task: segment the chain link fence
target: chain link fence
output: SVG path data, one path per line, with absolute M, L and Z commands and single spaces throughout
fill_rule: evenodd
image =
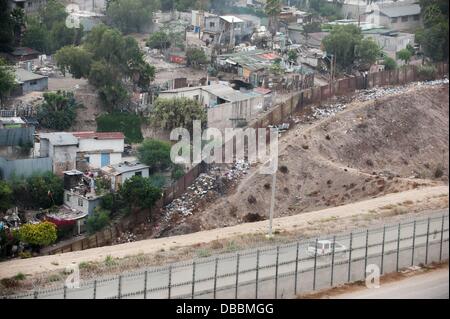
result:
M 163 298 L 174 299 L 197 298 L 229 299 L 236 298 L 290 298 L 299 294 L 336 286 L 342 283 L 365 280 L 367 265 L 377 265 L 381 274 L 398 271 L 408 266 L 427 264 L 448 259 L 449 249 L 449 218 L 447 214 L 422 219 L 410 220 L 380 228 L 362 230 L 343 235 L 329 236 L 275 246 L 271 246 L 187 261 L 160 267 L 154 267 L 120 275 L 82 282 L 79 288 L 42 289 L 7 298 L 25 298 L 44 299 L 51 298 L 80 299 L 106 299 L 150 299 Z

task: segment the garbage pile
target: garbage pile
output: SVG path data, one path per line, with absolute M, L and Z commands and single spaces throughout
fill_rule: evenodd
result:
M 134 234 L 128 231 L 126 232 L 121 234 L 121 236 L 116 239 L 116 244 L 120 244 L 124 243 L 133 242 L 137 240 L 137 236 Z
M 308 120 L 317 120 L 325 118 L 331 116 L 333 116 L 339 112 L 340 112 L 346 109 L 346 105 L 341 103 L 336 103 L 338 104 L 327 104 L 314 107 L 312 107 L 311 112 L 312 110 L 312 114 L 307 117 Z
M 228 183 L 236 181 L 246 174 L 250 166 L 248 162 L 241 160 L 233 164 L 230 169 L 226 169 L 224 172 L 220 168 L 216 167 L 211 168 L 207 173 L 203 173 L 199 175 L 192 185 L 188 187 L 186 192 L 180 197 L 173 200 L 170 204 L 166 205 L 164 209 L 163 218 L 165 221 L 169 221 L 174 213 L 179 214 L 183 217 L 190 216 L 202 200 L 206 199 L 221 193 L 224 186 L 224 180 Z
M 355 97 L 354 96 L 354 101 L 360 101 L 362 102 L 371 100 L 384 97 L 387 95 L 395 94 L 397 93 L 401 93 L 405 91 L 407 87 L 405 86 L 398 86 L 396 87 L 378 87 L 376 88 L 359 91 L 357 91 Z

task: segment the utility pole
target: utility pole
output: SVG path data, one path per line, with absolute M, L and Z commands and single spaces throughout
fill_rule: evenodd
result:
M 269 217 L 269 231 L 267 236 L 269 239 L 273 238 L 273 220 L 274 204 L 275 200 L 276 182 L 276 178 L 277 170 L 275 167 L 275 172 L 273 172 L 272 177 L 272 188 L 271 199 Z

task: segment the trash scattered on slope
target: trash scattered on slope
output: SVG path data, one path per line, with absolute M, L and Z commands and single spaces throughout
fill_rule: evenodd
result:
M 224 171 L 218 167 L 211 168 L 208 173 L 203 173 L 199 175 L 192 185 L 188 187 L 186 192 L 180 197 L 175 199 L 169 204 L 164 207 L 163 219 L 168 222 L 174 213 L 177 213 L 184 217 L 190 216 L 200 203 L 201 200 L 208 199 L 210 195 L 214 196 L 223 192 L 224 182 L 227 184 L 234 183 L 244 175 L 246 174 L 250 166 L 248 162 L 240 160 L 233 164 L 230 169 Z

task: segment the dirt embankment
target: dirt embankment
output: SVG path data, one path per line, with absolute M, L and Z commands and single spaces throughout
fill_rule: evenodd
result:
M 448 146 L 449 90 L 448 85 L 433 87 L 412 87 L 405 92 L 371 101 L 350 103 L 344 110 L 331 117 L 313 123 L 299 124 L 283 134 L 279 144 L 279 170 L 277 174 L 275 217 L 287 216 L 350 203 L 365 199 L 424 186 L 448 185 L 448 164 L 449 150 Z M 185 221 L 184 228 L 189 224 L 200 226 L 200 230 L 233 225 L 243 222 L 248 214 L 259 214 L 261 219 L 268 218 L 271 188 L 271 176 L 258 174 L 255 166 L 233 193 L 220 198 L 200 209 Z M 178 233 L 175 226 L 174 233 Z

